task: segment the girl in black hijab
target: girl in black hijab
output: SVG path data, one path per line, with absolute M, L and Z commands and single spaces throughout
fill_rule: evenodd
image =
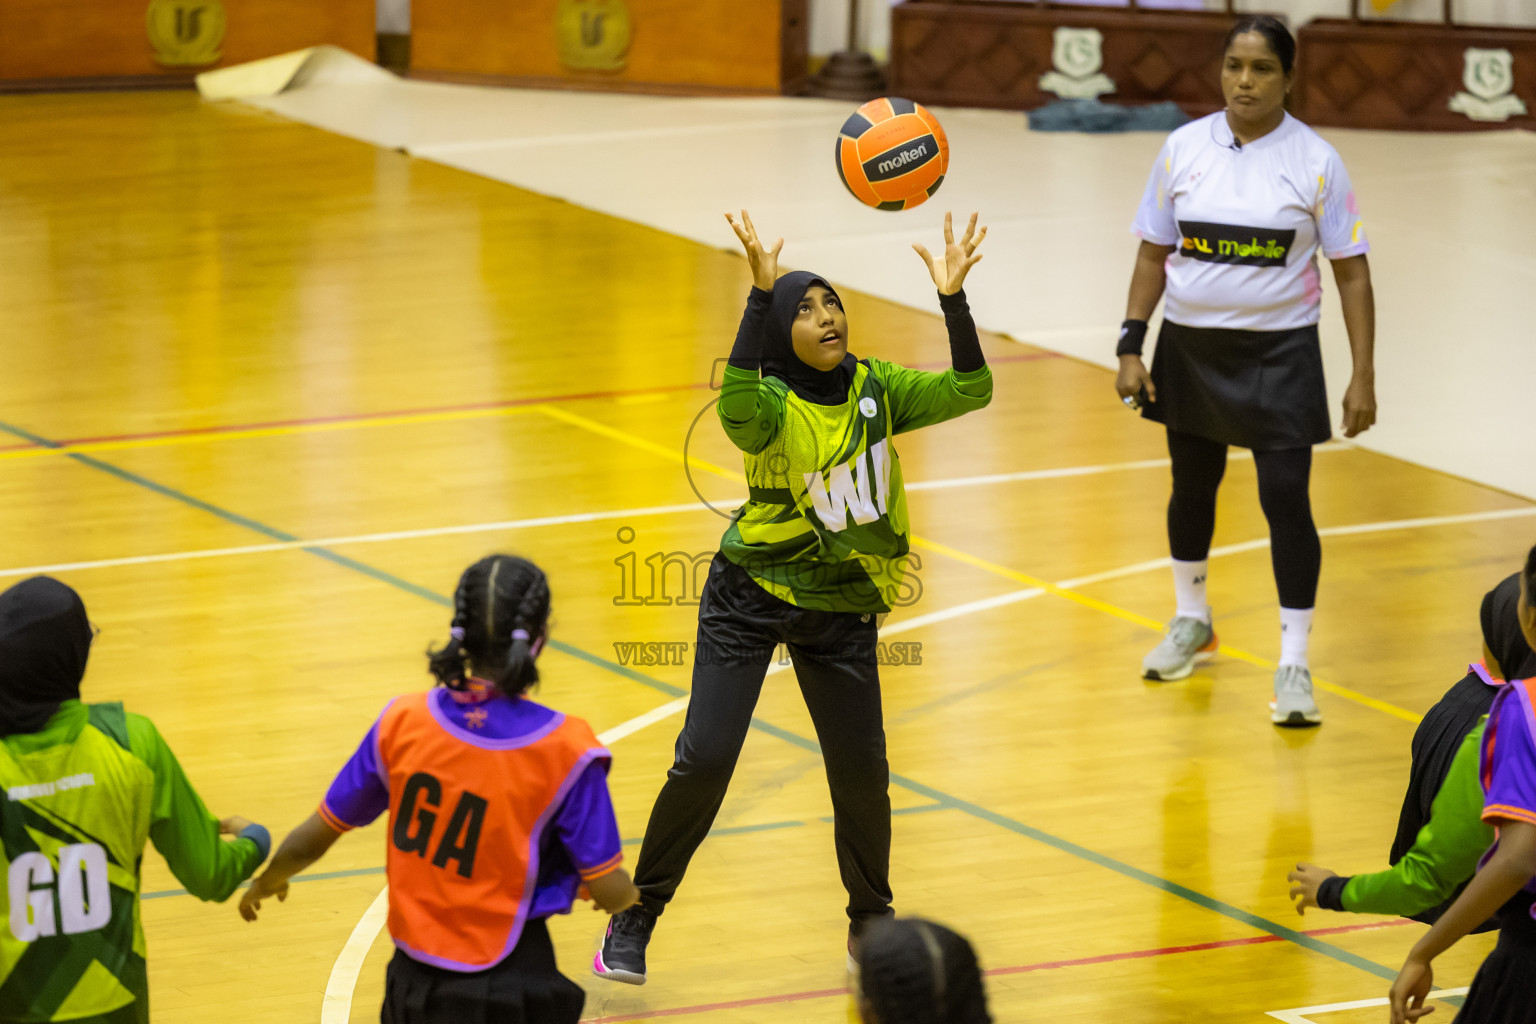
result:
M 65 701 L 78 699 L 93 634 L 81 599 L 71 588 L 49 577 L 34 577 L 0 593 L 0 737 L 34 732 L 42 728 Z
M 54 1021 L 67 1000 L 70 1018 L 105 1024 L 148 1024 L 150 1017 L 139 898 L 143 847 L 152 841 L 188 892 L 204 900 L 225 901 L 265 858 L 271 841 L 265 829 L 242 818 L 215 819 L 206 809 L 152 722 L 113 703 L 85 705 L 78 700 L 93 635 L 82 600 L 71 588 L 51 578 L 37 576 L 0 593 L 0 872 L 26 888 L 27 902 L 0 916 L 0 958 L 4 979 L 0 1020 Z
M 834 812 L 834 839 L 850 924 L 849 955 L 866 925 L 890 914 L 890 804 L 876 642 L 880 621 L 902 594 L 911 534 L 895 437 L 982 408 L 990 401 L 992 384 L 962 287 L 985 233 L 973 216 L 959 241 L 945 216 L 945 251 L 937 258 L 915 245 L 936 285 L 949 334 L 951 369 L 927 372 L 848 353 L 849 325 L 841 298 L 824 277 L 801 271 L 778 276 L 780 241 L 765 247 L 744 210 L 740 222 L 727 215 L 746 252 L 754 281 L 724 376 L 718 412 L 726 434 L 742 453 L 750 500 L 733 514 L 701 595 L 690 704 L 670 772 L 652 810 L 634 877 L 642 902 L 613 917 L 593 971 L 612 980 L 641 985 L 646 977 L 645 952 L 652 930 L 720 809 L 776 645 L 786 644 L 823 753 Z

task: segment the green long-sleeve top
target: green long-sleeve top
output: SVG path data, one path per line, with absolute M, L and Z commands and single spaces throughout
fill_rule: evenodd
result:
M 225 900 L 261 864 L 271 843 L 264 829 L 254 825 L 231 842 L 219 836 L 219 822 L 206 808 L 152 722 L 113 703 L 89 705 L 67 700 L 39 731 L 0 738 L 0 854 L 9 884 L 0 890 L 0 1022 L 41 1022 L 97 1016 L 131 1007 L 139 1020 L 149 1020 L 144 941 L 139 909 L 140 865 L 145 842 L 152 842 L 186 890 L 204 900 Z M 27 909 L 11 908 L 12 897 L 26 892 Z
M 1413 916 L 1441 904 L 1474 875 L 1479 860 L 1494 839 L 1493 828 L 1481 820 L 1484 796 L 1479 777 L 1480 746 L 1486 718 L 1464 738 L 1432 803 L 1430 818 L 1420 830 L 1412 847 L 1389 870 L 1346 878 L 1329 879 L 1319 893 L 1318 906 L 1355 912 Z
M 826 405 L 804 400 L 781 379 L 727 364 L 718 412 L 725 433 L 743 453 L 750 496 L 722 537 L 721 551 L 771 593 L 796 606 L 831 611 L 884 612 L 913 592 L 906 580 L 910 532 L 899 458 L 892 442 L 896 434 L 943 422 L 990 403 L 993 377 L 984 363 L 972 370 L 923 371 L 876 359 L 858 361 L 844 404 Z M 962 295 L 941 297 L 952 335 L 975 331 Z

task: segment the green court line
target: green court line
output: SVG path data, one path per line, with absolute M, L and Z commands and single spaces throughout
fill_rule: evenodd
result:
M 811 822 L 803 820 L 787 820 L 749 825 L 716 827 L 709 831 L 708 836 L 732 835 L 770 831 L 808 826 Z M 291 877 L 290 882 L 307 882 L 331 880 L 358 876 L 383 874 L 386 869 L 382 866 L 365 868 L 302 874 Z M 893 815 L 906 815 L 952 809 L 946 805 L 934 803 L 892 810 Z M 178 888 L 140 893 L 140 899 L 151 899 L 189 895 L 185 888 Z M 644 837 L 633 837 L 621 840 L 623 847 L 640 845 Z M 815 819 L 830 824 L 834 820 L 830 815 Z M 240 888 L 248 887 L 248 880 Z
M 950 809 L 954 809 L 1188 901 L 1256 929 L 1385 979 L 1396 979 L 1398 971 L 1136 867 L 892 772 L 890 781 Z M 293 542 L 299 538 L 78 452 L 67 454 L 68 458 L 278 540 Z M 383 571 L 318 546 L 304 546 L 306 550 L 339 565 L 450 608 L 452 600 Z M 682 696 L 687 691 L 567 644 L 551 642 L 551 647 L 673 697 Z M 752 728 L 820 755 L 819 744 L 753 716 Z M 0 420 L 0 429 L 40 445 L 56 448 L 64 446 Z

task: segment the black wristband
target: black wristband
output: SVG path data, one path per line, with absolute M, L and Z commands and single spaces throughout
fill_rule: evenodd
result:
M 1342 900 L 1343 891 L 1352 876 L 1334 876 L 1323 880 L 1319 886 L 1316 902 L 1320 909 L 1345 912 Z
M 1125 319 L 1122 324 L 1116 351 L 1117 356 L 1130 355 L 1141 356 L 1144 342 L 1148 329 L 1148 321 L 1136 319 Z

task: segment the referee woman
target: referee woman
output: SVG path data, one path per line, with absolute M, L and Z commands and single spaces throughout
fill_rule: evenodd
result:
M 1319 250 L 1332 262 L 1353 357 L 1353 375 L 1343 398 L 1344 436 L 1354 437 L 1374 424 L 1374 302 L 1366 254 L 1369 249 L 1348 175 L 1336 150 L 1283 109 L 1291 84 L 1296 42 L 1280 21 L 1261 14 L 1239 19 L 1227 36 L 1221 79 L 1226 109 L 1176 129 L 1162 147 L 1132 228 L 1141 239 L 1118 347 L 1117 391 L 1128 406 L 1165 425 L 1172 466 L 1172 494 L 1166 515 L 1178 607 L 1162 641 L 1143 661 L 1144 677 L 1162 681 L 1182 679 L 1218 648 L 1206 595 L 1207 560 L 1229 444 L 1253 450 L 1262 507 L 1270 526 L 1272 561 L 1280 603 L 1281 649 L 1271 720 L 1286 727 L 1319 724 L 1306 653 L 1322 556 L 1308 494 L 1312 446 L 1331 437 L 1317 326 L 1323 290 L 1315 256 Z M 1160 298 L 1165 298 L 1164 319 L 1150 373 L 1140 358 L 1148 321 Z

